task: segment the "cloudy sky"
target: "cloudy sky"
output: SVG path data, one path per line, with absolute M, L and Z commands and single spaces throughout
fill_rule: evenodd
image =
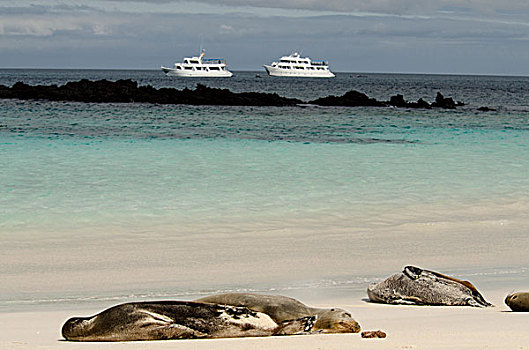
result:
M 202 43 L 209 56 L 226 57 L 231 70 L 262 70 L 262 65 L 293 50 L 297 50 L 313 58 L 323 58 L 329 61 L 333 70 L 347 72 L 392 72 L 529 75 L 529 1 L 523 0 L 242 0 L 0 0 L 0 68 L 114 68 L 157 69 L 162 65 L 169 65 L 185 56 L 198 53 Z

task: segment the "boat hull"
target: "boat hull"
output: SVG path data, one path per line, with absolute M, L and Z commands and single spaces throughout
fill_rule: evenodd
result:
M 331 78 L 336 76 L 328 70 L 322 71 L 313 70 L 309 71 L 304 70 L 302 71 L 299 70 L 279 68 L 266 65 L 264 67 L 270 76 L 293 77 L 298 77 L 321 78 Z
M 162 71 L 168 76 L 181 77 L 210 77 L 221 78 L 232 77 L 233 73 L 229 71 L 190 71 L 178 70 L 171 68 L 165 67 L 161 67 Z

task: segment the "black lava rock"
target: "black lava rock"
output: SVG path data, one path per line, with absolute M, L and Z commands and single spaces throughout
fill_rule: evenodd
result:
M 212 88 L 197 83 L 196 90 L 185 89 L 181 90 L 170 88 L 161 88 L 157 89 L 151 86 L 138 86 L 138 83 L 129 79 L 125 80 L 111 81 L 105 80 L 91 81 L 84 79 L 76 82 L 69 82 L 61 86 L 53 85 L 41 85 L 31 86 L 22 82 L 17 82 L 11 87 L 0 85 L 0 98 L 13 98 L 27 100 L 74 101 L 83 102 L 106 103 L 130 103 L 134 102 L 164 104 L 215 105 L 238 106 L 293 106 L 305 103 L 298 99 L 282 97 L 275 93 L 269 93 L 247 92 L 235 93 L 227 89 Z M 351 90 L 340 96 L 332 95 L 320 98 L 307 103 L 323 106 L 340 106 L 355 107 L 360 106 L 383 107 L 391 106 L 405 108 L 429 108 L 433 107 L 454 109 L 458 105 L 464 105 L 460 102 L 455 103 L 452 98 L 446 98 L 438 91 L 435 103 L 430 104 L 422 99 L 415 102 L 407 102 L 401 94 L 390 97 L 390 101 L 379 101 L 355 90 Z
M 355 90 L 347 91 L 344 95 L 338 97 L 333 95 L 317 99 L 309 102 L 309 103 L 318 105 L 323 106 L 347 106 L 351 107 L 364 106 L 375 106 L 380 107 L 387 106 L 387 104 L 383 102 L 378 101 L 374 98 L 370 98 L 366 95 Z
M 130 80 L 119 80 L 114 82 L 106 80 L 91 81 L 84 79 L 76 82 L 69 82 L 62 86 L 52 85 L 44 86 L 40 85 L 31 86 L 21 82 L 15 83 L 12 87 L 0 86 L 0 98 L 14 98 L 28 100 L 72 101 L 101 103 L 118 102 L 137 102 L 167 104 L 214 105 L 267 106 L 292 106 L 303 102 L 297 99 L 285 98 L 273 93 L 259 93 L 251 92 L 235 93 L 225 89 L 210 88 L 198 83 L 195 90 L 184 89 L 180 90 L 168 88 L 157 89 L 151 86 L 138 86 L 137 82 Z

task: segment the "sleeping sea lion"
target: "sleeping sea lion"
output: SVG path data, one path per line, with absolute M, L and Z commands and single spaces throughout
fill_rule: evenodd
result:
M 269 295 L 253 293 L 228 293 L 204 297 L 195 301 L 219 304 L 246 307 L 255 311 L 264 313 L 268 315 L 277 323 L 293 319 L 310 316 L 317 316 L 317 319 L 312 330 L 327 333 L 358 333 L 361 329 L 359 324 L 355 321 L 350 313 L 345 310 L 338 308 L 330 308 L 330 309 L 310 307 L 293 298 L 276 295 Z
M 529 310 L 529 292 L 518 292 L 514 293 L 508 294 L 505 300 L 506 305 L 510 307 L 512 311 L 519 312 L 528 312 Z
M 368 287 L 367 292 L 369 299 L 374 302 L 394 304 L 442 305 L 453 306 L 466 306 L 483 307 L 492 306 L 492 304 L 488 303 L 474 286 L 470 282 L 461 280 L 432 271 L 426 270 L 412 266 L 406 266 L 402 272 L 391 276 L 382 282 L 372 284 Z
M 75 317 L 66 321 L 62 328 L 62 335 L 66 340 L 77 341 L 129 341 L 175 339 L 248 337 L 261 336 L 300 334 L 309 332 L 314 324 L 316 317 L 308 317 L 277 323 L 267 315 L 242 307 L 225 306 L 205 303 L 177 301 L 157 301 L 155 302 L 136 302 L 121 304 L 107 309 L 96 315 L 89 317 Z

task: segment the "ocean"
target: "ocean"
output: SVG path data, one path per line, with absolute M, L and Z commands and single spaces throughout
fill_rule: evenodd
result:
M 236 91 L 269 92 L 306 101 L 355 89 L 383 101 L 398 93 L 412 102 L 420 98 L 433 102 L 438 91 L 466 104 L 454 110 L 345 107 L 238 107 L 0 100 L 0 307 L 2 311 L 94 305 L 101 306 L 128 300 L 190 298 L 220 291 L 258 291 L 279 293 L 314 300 L 331 296 L 362 296 L 368 284 L 412 264 L 469 279 L 479 287 L 515 289 L 524 287 L 529 274 L 529 77 L 340 73 L 333 79 L 273 78 L 259 72 L 238 72 L 230 79 L 167 78 L 161 71 L 69 70 L 0 70 L 0 84 L 61 84 L 82 79 L 132 79 L 142 85 L 193 89 L 197 83 Z M 484 105 L 495 110 L 486 112 L 476 110 Z

